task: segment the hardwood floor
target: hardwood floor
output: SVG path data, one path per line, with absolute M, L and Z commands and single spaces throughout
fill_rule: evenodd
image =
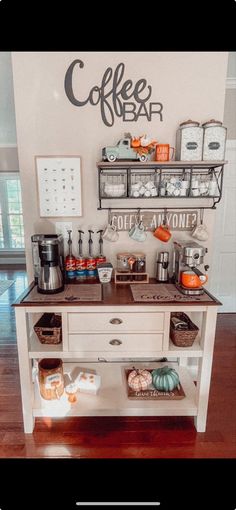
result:
M 17 351 L 15 340 L 14 310 L 10 308 L 10 304 L 26 285 L 26 276 L 23 270 L 4 272 L 0 269 L 0 278 L 5 274 L 8 279 L 15 279 L 16 283 L 0 297 L 0 311 L 5 314 L 1 316 L 0 339 L 0 397 L 0 458 L 74 457 L 81 458 L 236 458 L 236 411 L 235 400 L 236 378 L 236 359 L 235 355 L 236 339 L 236 314 L 219 314 L 218 317 L 208 415 L 207 429 L 206 433 L 197 433 L 194 427 L 192 418 L 185 417 L 157 418 L 148 417 L 138 418 L 133 417 L 125 418 L 114 417 L 102 418 L 76 418 L 51 420 L 37 419 L 34 434 L 25 435 L 23 431 Z
M 14 280 L 14 284 L 6 291 L 0 296 L 0 344 L 11 343 L 16 343 L 15 317 L 14 310 L 15 309 L 10 306 L 28 285 L 26 271 L 24 266 L 16 266 L 13 270 L 12 266 L 6 266 L 2 270 L 0 265 L 0 279 Z

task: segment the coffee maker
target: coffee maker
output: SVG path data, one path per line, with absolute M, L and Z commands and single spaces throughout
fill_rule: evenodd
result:
M 173 270 L 173 281 L 178 289 L 185 295 L 200 295 L 204 293 L 204 290 L 202 286 L 195 288 L 190 288 L 184 287 L 181 281 L 181 273 L 189 269 L 199 276 L 205 274 L 196 268 L 204 263 L 204 257 L 208 250 L 204 247 L 195 242 L 174 242 Z M 204 268 L 206 272 L 210 266 L 206 265 L 205 264 Z
M 39 293 L 48 294 L 53 294 L 58 293 L 64 290 L 64 284 L 63 273 L 60 266 L 60 258 L 58 240 L 51 238 L 39 241 L 39 248 L 40 268 L 38 280 L 38 284 L 37 289 Z
M 64 270 L 64 240 L 62 235 L 60 234 L 35 234 L 31 236 L 32 254 L 34 274 L 34 279 L 35 283 L 39 283 L 38 282 L 40 271 L 40 267 L 41 267 L 40 263 L 39 250 L 39 244 L 43 241 L 48 241 L 50 244 L 50 240 L 54 240 L 56 241 L 58 245 L 59 257 L 59 263 L 62 273 Z

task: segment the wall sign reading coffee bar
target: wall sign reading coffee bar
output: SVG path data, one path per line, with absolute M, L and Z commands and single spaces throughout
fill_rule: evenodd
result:
M 186 211 L 177 212 L 173 211 L 167 212 L 166 218 L 167 224 L 170 228 L 172 230 L 191 231 L 196 224 L 198 219 L 198 210 L 190 210 L 192 211 L 184 210 Z M 136 211 L 131 212 L 111 211 L 110 216 L 112 224 L 116 226 L 117 230 L 124 231 L 129 231 L 134 224 L 137 215 Z M 156 229 L 159 225 L 163 224 L 164 216 L 164 211 L 145 211 L 140 211 L 140 218 L 147 230 L 151 231 Z
M 159 120 L 163 121 L 162 111 L 164 106 L 159 102 L 151 102 L 150 100 L 152 93 L 152 87 L 147 84 L 147 80 L 143 78 L 139 79 L 136 83 L 129 79 L 124 80 L 125 64 L 123 63 L 118 64 L 114 71 L 110 66 L 104 72 L 100 85 L 94 85 L 87 95 L 83 96 L 79 93 L 75 93 L 73 85 L 75 79 L 81 80 L 82 75 L 80 71 L 84 66 L 83 61 L 76 59 L 70 65 L 66 72 L 64 85 L 66 94 L 70 102 L 77 107 L 82 107 L 89 104 L 93 106 L 99 105 L 103 122 L 106 126 L 111 127 L 114 123 L 115 116 L 121 117 L 124 122 L 134 121 L 135 122 L 141 117 L 146 117 L 146 120 L 151 121 L 154 114 L 159 115 Z M 77 90 L 81 88 L 77 86 Z

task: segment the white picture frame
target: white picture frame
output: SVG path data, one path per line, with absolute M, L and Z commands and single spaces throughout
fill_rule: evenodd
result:
M 81 178 L 81 160 L 80 156 L 35 156 L 35 162 L 37 177 L 37 182 L 39 209 L 40 217 L 67 217 L 82 216 L 82 201 Z

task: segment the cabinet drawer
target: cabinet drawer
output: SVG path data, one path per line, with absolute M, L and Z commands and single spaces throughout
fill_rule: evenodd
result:
M 76 351 L 82 353 L 86 353 L 99 352 L 99 356 L 103 353 L 113 353 L 119 355 L 120 353 L 129 352 L 133 354 L 149 353 L 150 354 L 162 350 L 163 336 L 162 334 L 122 334 L 119 335 L 103 334 L 98 335 L 88 334 L 81 335 L 77 334 L 69 335 L 69 351 Z
M 117 312 L 116 311 L 109 313 L 68 313 L 68 323 L 69 333 L 92 332 L 111 332 L 113 333 L 125 331 L 129 332 L 138 331 L 136 332 L 144 331 L 148 332 L 157 331 L 164 331 L 164 313 L 153 312 L 147 313 L 143 312 L 139 313 L 135 313 Z

